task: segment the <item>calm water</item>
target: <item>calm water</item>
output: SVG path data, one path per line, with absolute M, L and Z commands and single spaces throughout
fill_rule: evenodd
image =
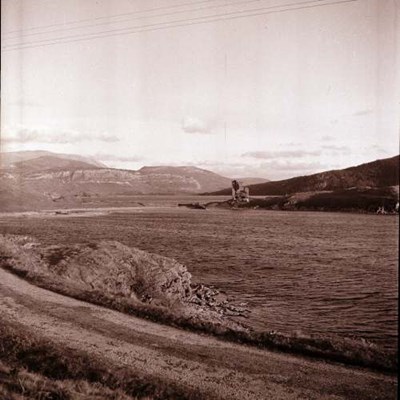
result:
M 195 281 L 214 285 L 226 291 L 229 296 L 248 302 L 252 312 L 247 322 L 255 328 L 263 330 L 276 330 L 287 333 L 313 333 L 367 338 L 389 348 L 397 348 L 398 254 L 398 217 L 332 213 L 261 211 L 190 210 L 178 209 L 141 210 L 127 214 L 118 213 L 101 217 L 57 218 L 40 219 L 30 218 L 0 218 L 0 232 L 31 234 L 48 243 L 67 242 L 104 239 L 116 239 L 126 244 L 174 258 L 187 266 Z

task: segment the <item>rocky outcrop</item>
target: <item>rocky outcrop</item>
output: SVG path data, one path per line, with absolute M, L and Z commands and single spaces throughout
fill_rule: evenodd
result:
M 192 285 L 191 280 L 191 275 L 185 266 L 173 259 L 150 253 L 134 248 L 129 247 L 115 241 L 101 241 L 97 243 L 83 243 L 68 245 L 61 245 L 43 246 L 26 236 L 0 235 L 0 261 L 3 267 L 7 267 L 17 273 L 35 277 L 43 277 L 59 284 L 78 289 L 82 291 L 100 293 L 113 298 L 125 298 L 154 306 L 162 306 L 170 308 L 195 309 L 210 319 L 210 313 L 220 316 L 226 315 L 235 316 L 247 316 L 247 310 L 240 306 L 230 304 L 225 296 L 216 289 L 201 285 Z
M 190 275 L 185 266 L 172 259 L 145 252 L 135 248 L 131 248 L 114 241 L 103 241 L 96 243 L 65 245 L 41 246 L 28 237 L 20 238 L 16 237 L 8 238 L 2 237 L 2 249 L 16 267 L 27 272 L 38 272 L 80 287 L 117 296 L 133 298 L 143 301 L 167 305 L 189 299 L 191 295 Z

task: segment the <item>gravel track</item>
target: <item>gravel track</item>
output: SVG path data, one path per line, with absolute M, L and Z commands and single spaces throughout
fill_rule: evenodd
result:
M 185 331 L 147 321 L 67 297 L 36 287 L 0 268 L 0 319 L 17 322 L 37 335 L 63 347 L 86 352 L 101 360 L 109 367 L 124 367 L 133 374 L 154 378 L 202 393 L 205 398 L 238 399 L 272 399 L 276 400 L 307 399 L 363 399 L 396 399 L 397 380 L 394 375 L 379 373 L 373 371 L 273 352 L 227 342 L 208 336 Z

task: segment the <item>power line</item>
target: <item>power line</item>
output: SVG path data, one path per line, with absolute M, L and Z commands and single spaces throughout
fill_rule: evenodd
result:
M 302 2 L 292 3 L 288 3 L 281 5 L 276 5 L 272 6 L 246 10 L 235 11 L 227 13 L 214 14 L 212 15 L 195 17 L 163 22 L 161 22 L 124 28 L 113 29 L 100 32 L 96 32 L 91 34 L 86 34 L 85 37 L 89 38 L 94 36 L 94 35 L 114 33 L 124 33 L 128 31 L 130 34 L 132 29 L 134 30 L 144 28 L 149 28 L 156 27 L 160 25 L 178 23 L 186 23 L 186 22 L 202 20 L 207 18 L 211 18 L 223 16 L 228 16 L 250 12 L 256 11 L 256 12 L 289 6 L 289 7 L 302 4 L 315 3 L 328 0 L 307 0 Z M 31 42 L 22 42 L 3 46 L 4 50 L 15 46 L 26 46 L 39 44 L 57 40 L 64 41 L 69 39 L 82 38 L 84 34 L 80 34 L 76 35 L 72 35 L 49 39 L 38 40 Z
M 359 0 L 341 0 L 341 1 L 297 7 L 293 7 L 279 10 L 242 15 L 238 15 L 225 18 L 216 18 L 215 15 L 206 16 L 189 19 L 194 20 L 203 19 L 200 21 L 187 23 L 188 20 L 180 20 L 135 27 L 128 28 L 133 30 L 126 31 L 126 29 L 122 32 L 107 34 L 109 32 L 99 32 L 88 36 L 74 35 L 78 39 L 68 40 L 62 40 L 67 38 L 62 38 L 48 39 L 39 42 L 48 42 L 43 44 L 36 44 L 40 41 L 18 45 L 2 46 L 5 52 L 24 49 L 49 46 L 54 45 L 78 42 L 102 38 L 126 35 L 168 29 L 209 23 L 219 21 L 223 21 L 270 14 L 318 7 L 353 2 Z M 217 14 L 216 16 L 225 16 L 233 13 L 229 13 L 227 14 Z M 247 12 L 254 10 L 245 10 L 240 13 Z M 296 5 L 302 3 L 293 3 L 289 5 Z M 324 0 L 313 0 L 316 1 L 326 1 Z M 139 29 L 144 27 L 148 29 Z M 308 4 L 311 1 L 307 1 Z
M 224 21 L 243 18 L 284 12 L 333 5 L 354 2 L 359 0 L 341 0 L 333 2 L 321 4 L 315 4 L 306 6 L 294 7 L 278 10 L 268 11 L 242 15 L 233 15 L 231 14 L 247 13 L 255 10 L 247 10 L 231 13 L 212 15 L 188 19 L 147 25 L 129 28 L 130 30 L 126 31 L 128 28 L 123 30 L 117 30 L 120 32 L 108 34 L 111 31 L 100 32 L 88 36 L 82 37 L 82 35 L 75 35 L 76 39 L 70 40 L 62 40 L 67 39 L 71 37 L 50 39 L 30 43 L 5 46 L 3 48 L 5 52 L 10 51 L 55 45 L 91 40 L 101 38 L 133 34 L 144 32 L 154 31 L 202 24 L 224 20 Z M 295 3 L 290 4 L 291 6 L 306 3 L 310 3 L 310 1 L 305 2 Z M 312 2 L 321 1 L 326 1 L 324 0 L 315 0 Z M 43 44 L 39 44 L 37 43 L 48 42 Z M 186 22 L 196 20 L 196 22 Z
M 70 31 L 100 26 L 124 22 L 145 18 L 155 18 L 159 17 L 175 15 L 184 13 L 188 13 L 210 9 L 225 7 L 236 6 L 236 5 L 253 3 L 263 1 L 261 0 L 242 0 L 239 1 L 227 3 L 208 6 L 190 9 L 182 10 L 166 13 L 144 16 L 138 16 L 134 18 L 125 19 L 111 22 L 109 21 L 75 27 L 64 28 L 47 31 L 37 32 L 24 34 L 9 38 L 3 38 L 3 40 L 7 40 L 20 39 L 24 37 L 41 35 L 50 33 Z M 273 6 L 276 7 L 281 7 L 285 5 L 280 6 Z M 314 0 L 317 1 L 325 1 L 323 0 Z M 312 0 L 308 0 L 307 2 L 313 1 Z M 131 12 L 126 14 L 132 14 Z M 107 17 L 101 17 L 102 19 Z M 200 2 L 199 4 L 204 3 Z M 206 1 L 209 2 L 210 0 Z
M 159 7 L 150 9 L 119 14 L 115 14 L 110 16 L 106 16 L 70 21 L 64 22 L 64 25 L 72 24 L 76 24 L 84 22 L 88 22 L 96 20 L 108 19 L 113 18 L 117 18 L 123 16 L 139 14 L 167 9 L 177 8 L 189 5 L 194 5 L 208 3 L 216 1 L 217 0 L 205 0 L 197 2 L 190 2 L 175 4 L 177 5 Z M 39 29 L 43 29 L 60 26 L 60 22 L 56 24 L 44 25 L 40 26 L 17 30 L 10 31 L 3 33 L 3 36 L 8 34 L 24 32 Z

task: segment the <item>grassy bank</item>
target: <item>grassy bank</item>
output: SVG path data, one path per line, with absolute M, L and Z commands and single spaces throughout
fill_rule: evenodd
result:
M 201 399 L 200 394 L 176 387 L 173 384 L 154 379 L 150 382 L 145 378 L 134 374 L 125 368 L 113 366 L 106 366 L 103 361 L 82 352 L 65 348 L 61 348 L 50 342 L 36 337 L 16 323 L 0 320 L 0 397 L 10 399 L 62 400 L 92 398 L 97 400 L 108 399 L 118 400 L 141 399 Z
M 94 398 L 100 400 L 105 400 L 109 399 L 116 400 L 128 400 L 136 398 L 126 395 L 122 390 L 113 390 L 106 387 L 99 383 L 92 383 L 86 380 L 56 379 L 52 379 L 39 373 L 30 372 L 26 367 L 21 366 L 17 363 L 6 363 L 0 360 L 0 394 L 1 398 L 9 400 L 48 400 L 53 399 L 62 400 L 82 398 Z
M 382 371 L 395 372 L 398 366 L 397 353 L 385 351 L 365 341 L 350 339 L 341 339 L 333 337 L 301 336 L 290 336 L 275 332 L 257 332 L 249 330 L 239 331 L 223 324 L 219 324 L 202 319 L 200 315 L 184 315 L 179 309 L 175 310 L 134 301 L 130 299 L 114 296 L 96 291 L 82 290 L 62 282 L 58 282 L 45 275 L 22 270 L 3 255 L 0 259 L 0 267 L 12 272 L 38 286 L 80 300 L 105 307 L 134 316 L 196 332 L 203 332 L 230 341 L 288 353 L 320 358 L 352 365 L 366 367 Z

